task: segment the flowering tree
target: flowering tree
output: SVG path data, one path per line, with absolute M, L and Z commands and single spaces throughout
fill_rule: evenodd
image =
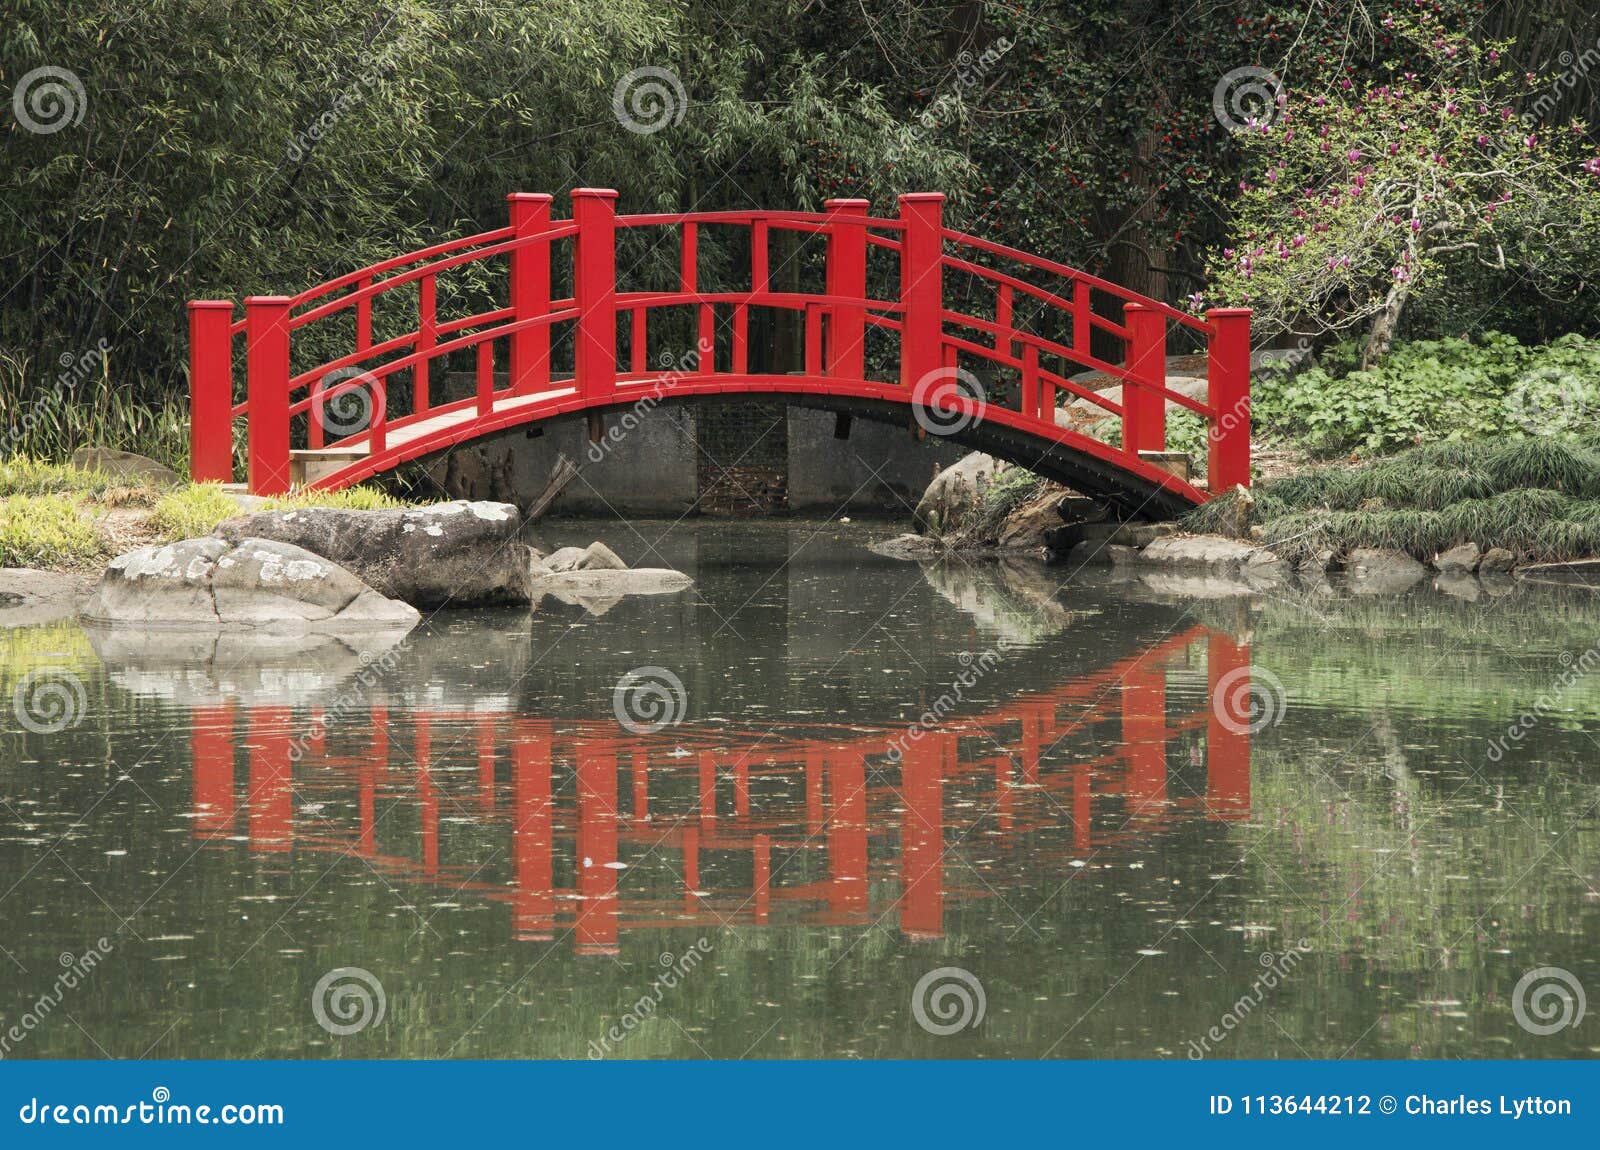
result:
M 1414 47 L 1415 68 L 1359 84 L 1347 78 L 1326 92 L 1292 91 L 1278 114 L 1246 125 L 1244 144 L 1254 161 L 1235 206 L 1232 244 L 1215 253 L 1208 270 L 1213 296 L 1254 308 L 1262 329 L 1332 332 L 1370 323 L 1362 364 L 1368 367 L 1388 350 L 1404 307 L 1472 263 L 1515 274 L 1546 292 L 1580 277 L 1600 219 L 1600 156 L 1585 141 L 1585 124 L 1545 125 L 1517 108 L 1534 106 L 1551 82 L 1509 68 L 1503 44 L 1478 44 L 1461 35 L 1442 32 L 1425 10 L 1417 15 L 1387 16 L 1382 24 Z

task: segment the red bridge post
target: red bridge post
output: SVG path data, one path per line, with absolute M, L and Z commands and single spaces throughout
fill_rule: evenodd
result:
M 864 299 L 866 295 L 867 240 L 865 223 L 870 203 L 864 199 L 830 199 L 824 205 L 831 217 L 827 244 L 826 289 L 830 296 Z M 865 310 L 863 306 L 846 304 L 834 306 L 825 366 L 826 373 L 836 378 L 859 380 L 864 378 L 864 350 Z
M 1164 451 L 1166 425 L 1165 398 L 1161 391 L 1166 382 L 1166 318 L 1161 312 L 1140 304 L 1130 303 L 1124 309 L 1125 321 L 1130 333 L 1125 364 L 1133 379 L 1124 381 L 1122 391 L 1124 451 L 1136 455 L 1142 451 Z
M 1247 308 L 1219 308 L 1206 311 L 1206 318 L 1215 328 L 1208 347 L 1208 403 L 1214 411 L 1208 458 L 1208 486 L 1212 495 L 1219 495 L 1237 485 L 1248 487 L 1250 483 L 1251 433 L 1250 402 L 1250 330 L 1251 310 Z
M 230 327 L 234 308 L 231 301 L 190 301 L 188 305 L 190 348 L 190 413 L 191 479 L 196 482 L 232 482 L 232 371 Z
M 943 368 L 942 339 L 943 324 L 942 263 L 943 244 L 942 227 L 943 193 L 910 193 L 899 196 L 900 218 L 903 224 L 901 239 L 901 300 L 903 307 L 901 341 L 901 385 L 911 390 L 923 379 L 935 378 Z
M 550 306 L 550 267 L 549 240 L 525 242 L 510 252 L 509 294 L 515 322 L 548 313 Z M 510 340 L 509 374 L 511 394 L 521 394 L 546 389 L 549 383 L 550 332 L 547 324 L 527 328 L 513 334 Z M 550 226 L 552 195 L 541 193 L 513 193 L 508 196 L 510 225 L 519 240 L 544 234 Z
M 616 363 L 615 202 L 618 192 L 609 189 L 579 188 L 572 191 L 574 220 L 578 228 L 574 257 L 576 321 L 575 368 L 577 391 L 587 399 L 603 398 L 616 392 Z
M 245 300 L 246 318 L 248 415 L 248 477 L 250 492 L 260 495 L 285 494 L 290 488 L 289 388 L 290 372 L 290 298 L 282 296 L 252 296 Z

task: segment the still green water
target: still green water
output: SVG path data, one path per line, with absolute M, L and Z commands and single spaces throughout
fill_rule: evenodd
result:
M 1505 585 L 1466 600 L 1421 587 L 1395 597 L 1293 587 L 1262 596 L 1195 599 L 1173 578 L 1118 579 L 1025 565 L 891 563 L 863 550 L 872 526 L 715 523 L 554 528 L 558 544 L 604 535 L 631 563 L 675 565 L 697 576 L 691 593 L 434 617 L 398 645 L 278 647 L 89 634 L 71 622 L 0 630 L 0 1053 L 12 1058 L 439 1057 L 1588 1057 L 1600 1049 L 1594 1015 L 1572 1025 L 1579 992 L 1600 993 L 1600 665 L 1600 602 L 1590 594 Z

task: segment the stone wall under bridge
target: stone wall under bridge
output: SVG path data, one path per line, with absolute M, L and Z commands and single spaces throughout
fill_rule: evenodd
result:
M 581 413 L 461 445 L 427 462 L 429 472 L 453 497 L 513 502 L 527 509 L 545 487 L 562 453 L 581 469 L 552 506 L 550 513 L 577 515 L 640 515 L 893 512 L 909 516 L 933 475 L 966 454 L 962 447 L 931 436 L 919 441 L 909 428 L 856 416 L 848 421 L 848 437 L 839 437 L 840 417 L 832 412 L 785 405 L 782 400 L 661 406 L 630 419 L 628 409 L 607 412 L 602 442 L 590 443 L 587 417 Z

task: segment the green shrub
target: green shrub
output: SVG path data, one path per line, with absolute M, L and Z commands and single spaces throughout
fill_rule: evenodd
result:
M 74 497 L 63 494 L 13 495 L 0 499 L 0 566 L 57 568 L 83 566 L 102 557 L 106 551 L 104 543 Z
M 1600 342 L 1573 333 L 1541 347 L 1526 347 L 1510 336 L 1490 332 L 1476 342 L 1454 338 L 1402 343 L 1373 371 L 1343 370 L 1352 360 L 1352 345 L 1338 345 L 1322 355 L 1320 365 L 1292 377 L 1277 368 L 1259 370 L 1252 384 L 1252 416 L 1258 439 L 1296 444 L 1317 457 L 1357 451 L 1383 453 L 1426 442 L 1506 438 L 1580 437 L 1600 431 Z
M 152 515 L 152 524 L 166 541 L 193 538 L 209 534 L 224 520 L 240 514 L 239 505 L 216 484 L 197 484 L 167 493 L 156 503 Z

